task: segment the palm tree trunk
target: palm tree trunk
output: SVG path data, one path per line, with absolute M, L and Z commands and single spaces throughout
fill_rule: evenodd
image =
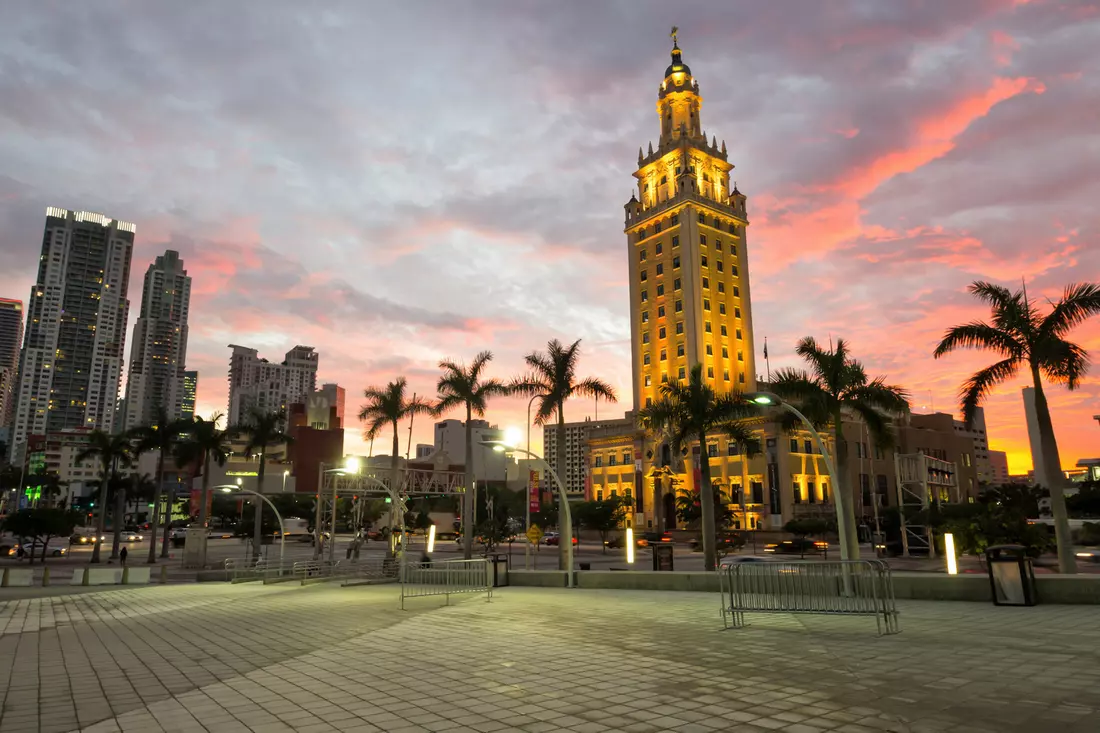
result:
M 208 509 L 210 486 L 211 456 L 209 451 L 206 451 L 204 457 L 203 474 L 198 523 L 200 528 L 204 530 L 201 540 L 200 562 L 200 566 L 205 567 L 207 553 L 208 537 L 206 531 L 208 520 Z
M 466 490 L 463 496 L 462 521 L 464 558 L 468 560 L 472 558 L 474 528 L 473 524 L 474 512 L 474 477 L 473 464 L 472 427 L 471 428 L 472 410 L 471 405 L 468 401 L 466 405 L 465 442 L 465 476 Z
M 390 485 L 391 499 L 390 524 L 391 533 L 390 544 L 391 551 L 394 547 L 394 535 L 399 525 L 398 515 L 401 510 L 400 506 L 399 463 L 399 446 L 398 423 L 394 419 L 393 424 L 393 434 L 391 468 Z M 332 542 L 336 538 L 331 538 Z
M 154 504 L 154 509 L 150 529 L 150 543 L 147 564 L 156 564 L 157 529 L 160 517 L 160 509 L 162 494 L 165 453 L 163 449 L 159 451 L 156 476 L 156 487 L 153 492 Z
M 123 485 L 116 486 L 115 503 L 115 508 L 113 516 L 113 535 L 112 550 L 110 558 L 113 560 L 118 558 L 125 511 L 126 499 L 126 494 Z
M 101 561 L 100 556 L 102 540 L 101 539 L 105 531 L 105 520 L 107 500 L 107 495 L 108 477 L 110 473 L 110 463 L 105 461 L 103 467 L 101 477 L 101 485 L 99 495 L 99 511 L 97 519 L 97 527 L 94 546 L 90 563 L 98 563 Z
M 740 506 L 742 522 L 742 530 L 746 530 L 750 529 L 747 515 L 746 500 L 746 493 L 749 489 L 748 476 L 748 446 L 740 445 L 739 448 L 741 452 L 741 477 Z
M 842 546 L 842 559 L 857 560 L 861 557 L 853 507 L 848 487 L 848 457 L 842 431 L 843 427 L 842 417 L 839 411 L 833 414 L 834 448 L 836 475 L 832 476 L 833 492 L 838 524 L 838 531 L 841 540 L 846 546 Z M 843 532 L 841 532 L 841 523 L 843 523 Z
M 1047 402 L 1042 387 L 1040 373 L 1036 367 L 1032 367 L 1036 420 L 1040 436 L 1040 442 L 1045 476 L 1036 476 L 1036 480 L 1049 490 L 1051 509 L 1054 518 L 1059 568 L 1062 574 L 1077 574 L 1075 555 L 1064 497 L 1064 477 L 1062 473 L 1059 453 Z
M 567 502 L 567 491 L 569 479 L 566 464 L 566 436 L 563 409 L 563 400 L 557 404 L 557 412 L 558 420 L 556 453 L 557 473 L 563 484 L 559 501 Z M 572 528 L 569 523 L 563 521 L 564 513 L 563 508 L 559 507 L 558 517 L 559 535 L 559 570 L 572 571 L 567 566 L 567 558 L 566 547 L 571 548 L 573 539 Z
M 253 556 L 258 559 L 260 556 L 262 548 L 262 523 L 263 501 L 260 497 L 255 497 L 253 501 L 255 508 L 253 534 Z M 266 445 L 261 447 L 260 462 L 257 473 L 257 493 L 264 494 L 264 485 L 266 454 Z
M 704 570 L 709 571 L 715 570 L 716 564 L 716 537 L 714 492 L 711 480 L 711 474 L 707 444 L 707 436 L 705 431 L 700 431 L 699 437 L 700 451 L 699 465 L 701 478 L 699 492 L 701 509 L 702 539 L 704 562 Z
M 169 556 L 170 529 L 172 513 L 175 495 L 174 491 L 170 492 L 164 489 L 163 485 L 161 486 L 165 504 L 165 515 L 163 519 L 163 535 L 161 545 L 161 558 L 166 560 Z

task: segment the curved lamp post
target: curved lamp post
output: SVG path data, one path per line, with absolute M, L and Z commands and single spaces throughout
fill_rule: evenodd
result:
M 833 493 L 836 504 L 837 524 L 842 560 L 850 560 L 859 559 L 858 554 L 853 558 L 848 541 L 848 528 L 846 523 L 848 498 L 840 485 L 834 463 L 821 436 L 808 419 L 801 412 L 778 396 L 770 392 L 753 392 L 745 394 L 745 399 L 757 405 L 781 407 L 799 418 L 811 434 L 815 441 L 823 457 L 833 485 Z
M 520 453 L 537 462 L 551 475 L 557 489 L 565 521 L 559 521 L 559 526 L 561 530 L 559 542 L 564 543 L 566 556 L 567 578 L 567 587 L 575 587 L 573 567 L 573 557 L 572 517 L 565 489 L 558 476 L 551 466 L 541 457 L 530 451 L 516 448 L 501 440 L 481 441 L 481 445 L 490 446 L 494 451 L 509 453 Z
M 225 493 L 232 493 L 236 492 L 249 494 L 258 497 L 268 504 L 275 514 L 279 523 L 280 531 L 280 540 L 279 557 L 280 567 L 283 565 L 284 557 L 285 527 L 281 516 L 274 504 L 268 498 L 257 492 L 243 488 L 237 485 L 222 485 L 212 487 Z M 257 511 L 261 510 L 262 506 L 257 506 Z

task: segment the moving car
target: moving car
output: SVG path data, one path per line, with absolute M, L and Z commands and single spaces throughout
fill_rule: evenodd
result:
M 551 546 L 558 546 L 560 543 L 560 533 L 554 532 L 545 534 L 544 539 L 544 544 Z M 578 545 L 578 538 L 574 535 L 572 538 L 572 545 Z
M 813 540 L 806 538 L 798 538 L 791 540 L 787 540 L 777 543 L 770 543 L 764 546 L 764 552 L 768 553 L 789 554 L 822 553 L 826 552 L 829 546 L 828 542 L 820 540 Z
M 121 534 L 121 542 L 140 542 L 144 540 L 144 536 L 135 531 L 123 531 Z
M 60 557 L 68 554 L 68 544 L 65 540 L 55 538 L 46 543 L 39 539 L 30 540 L 10 549 L 9 554 L 14 556 L 18 554 L 18 548 L 21 547 L 27 556 L 32 556 L 36 558 L 41 557 L 43 552 L 43 547 L 45 547 L 46 556 L 55 557 Z

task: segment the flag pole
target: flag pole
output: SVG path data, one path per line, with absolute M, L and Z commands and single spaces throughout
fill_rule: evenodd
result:
M 767 338 L 765 335 L 764 342 L 763 354 L 765 361 L 766 365 L 767 381 L 770 385 L 771 380 L 769 356 L 767 346 Z

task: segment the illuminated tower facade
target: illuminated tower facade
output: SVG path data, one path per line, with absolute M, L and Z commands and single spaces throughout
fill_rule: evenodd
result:
M 637 191 L 626 205 L 625 229 L 629 252 L 633 370 L 635 410 L 657 398 L 661 382 L 685 378 L 693 365 L 702 363 L 704 379 L 720 392 L 755 390 L 755 373 L 746 236 L 746 197 L 731 185 L 730 174 L 734 167 L 728 160 L 726 145 L 712 137 L 709 143 L 702 127 L 700 88 L 674 42 L 671 61 L 658 91 L 657 109 L 662 130 L 656 149 L 638 150 Z

